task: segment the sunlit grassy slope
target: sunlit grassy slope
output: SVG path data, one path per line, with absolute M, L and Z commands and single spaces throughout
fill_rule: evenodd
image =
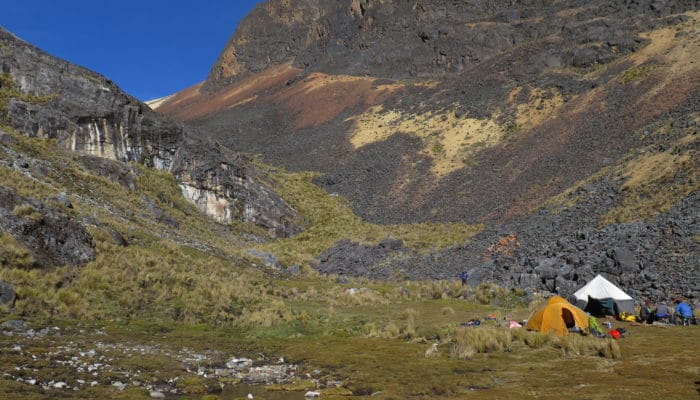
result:
M 0 278 L 16 287 L 19 297 L 14 310 L 24 315 L 129 319 L 136 316 L 154 315 L 180 322 L 194 323 L 271 325 L 297 318 L 298 311 L 289 305 L 289 294 L 272 290 L 273 275 L 252 266 L 257 262 L 246 255 L 247 249 L 256 248 L 273 253 L 286 265 L 306 263 L 342 238 L 365 243 L 377 242 L 388 236 L 403 239 L 408 246 L 420 251 L 464 242 L 480 228 L 461 224 L 430 224 L 399 226 L 378 226 L 362 222 L 340 198 L 331 196 L 311 184 L 312 174 L 292 174 L 279 171 L 274 173 L 277 189 L 306 217 L 305 231 L 293 238 L 267 241 L 262 244 L 247 241 L 251 234 L 264 239 L 264 233 L 255 226 L 239 223 L 224 227 L 202 217 L 197 210 L 182 197 L 176 181 L 170 174 L 136 165 L 126 166 L 138 189 L 132 190 L 87 169 L 79 156 L 62 151 L 55 143 L 13 134 L 14 143 L 1 147 L 0 157 L 8 161 L 0 166 L 3 185 L 13 188 L 20 195 L 45 201 L 84 222 L 93 236 L 98 253 L 96 260 L 81 267 L 67 266 L 46 270 L 30 270 L 25 268 L 32 263 L 28 251 L 7 235 L 2 236 L 3 250 L 1 255 L 3 262 Z M 330 302 L 340 289 L 323 284 L 328 279 L 315 278 L 317 296 Z M 68 194 L 73 205 L 70 209 L 48 199 L 63 191 Z M 160 222 L 148 209 L 155 205 L 177 225 Z M 25 170 L 11 167 L 12 159 L 30 159 L 31 167 Z M 114 236 L 115 231 L 130 244 L 124 247 Z

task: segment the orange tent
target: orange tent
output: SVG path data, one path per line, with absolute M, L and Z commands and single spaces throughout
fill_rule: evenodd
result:
M 573 305 L 560 296 L 554 296 L 547 300 L 545 304 L 531 315 L 525 327 L 529 330 L 539 331 L 543 333 L 548 333 L 552 332 L 560 336 L 568 335 L 568 328 L 576 326 L 582 330 L 588 329 L 588 317 L 583 310 Z

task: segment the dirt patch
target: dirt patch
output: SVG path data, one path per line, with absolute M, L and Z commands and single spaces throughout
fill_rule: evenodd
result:
M 202 84 L 196 85 L 178 94 L 166 101 L 159 107 L 158 111 L 171 115 L 180 120 L 192 120 L 202 118 L 213 113 L 232 108 L 252 101 L 268 91 L 284 87 L 287 82 L 299 74 L 301 70 L 293 67 L 289 64 L 272 67 L 233 84 L 213 94 L 204 93 L 200 91 Z
M 283 104 L 289 114 L 295 121 L 296 128 L 301 129 L 324 124 L 339 116 L 342 112 L 358 106 L 365 107 L 381 103 L 389 96 L 398 90 L 402 89 L 404 85 L 394 84 L 374 85 L 377 79 L 344 75 L 330 75 L 318 73 L 314 73 L 272 98 Z

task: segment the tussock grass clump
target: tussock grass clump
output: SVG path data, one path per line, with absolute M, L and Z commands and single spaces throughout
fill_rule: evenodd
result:
M 512 336 L 509 330 L 487 327 L 482 328 L 460 328 L 455 331 L 452 338 L 451 356 L 458 359 L 468 359 L 473 357 L 477 354 L 484 353 L 498 352 L 510 348 L 512 341 Z
M 368 322 L 363 325 L 361 329 L 362 334 L 367 337 L 372 337 L 392 339 L 400 338 L 407 339 L 413 339 L 417 337 L 417 323 L 416 321 L 419 314 L 415 309 L 409 308 L 402 312 L 401 316 L 402 322 L 391 321 L 382 326 L 375 322 Z
M 554 342 L 556 340 L 554 336 L 547 334 L 543 334 L 539 332 L 530 332 L 523 330 L 519 330 L 518 335 L 523 334 L 519 338 L 524 344 L 531 348 L 537 349 Z
M 508 291 L 493 283 L 482 283 L 473 289 L 473 296 L 476 301 L 484 305 L 492 303 L 497 297 L 505 295 Z
M 438 280 L 440 281 L 412 281 L 404 282 L 400 287 L 395 289 L 395 296 L 414 300 L 429 299 L 436 300 L 454 298 L 459 298 L 464 296 L 465 290 L 459 281 Z
M 448 307 L 443 307 L 441 310 L 442 315 L 447 316 L 451 316 L 455 315 L 456 312 L 455 311 L 452 307 L 446 306 Z
M 613 340 L 606 340 L 607 343 L 602 348 L 598 348 L 599 355 L 602 357 L 612 359 L 620 359 L 622 356 L 621 350 L 617 341 Z
M 571 335 L 559 337 L 549 334 L 544 334 L 523 329 L 508 329 L 493 327 L 459 328 L 454 331 L 451 338 L 451 357 L 459 359 L 468 359 L 473 357 L 477 354 L 497 352 L 509 350 L 516 344 L 521 345 L 534 349 L 538 349 L 550 346 L 560 350 L 563 356 L 599 356 L 604 358 L 617 359 L 622 357 L 618 343 L 613 340 L 596 338 L 591 336 Z
M 0 234 L 0 267 L 7 268 L 28 268 L 34 265 L 35 261 L 29 250 L 16 241 L 12 236 L 5 234 Z
M 418 316 L 418 312 L 415 309 L 409 308 L 403 312 L 403 317 L 405 321 L 405 326 L 402 332 L 403 336 L 408 339 L 414 338 L 417 336 L 416 321 L 416 317 Z
M 603 339 L 591 336 L 569 335 L 557 338 L 555 343 L 555 347 L 559 348 L 564 356 L 593 355 L 598 355 L 603 358 L 618 359 L 621 357 L 621 351 L 617 342 L 611 339 Z
M 37 222 L 41 221 L 43 218 L 42 214 L 35 209 L 32 205 L 28 204 L 21 204 L 23 205 L 18 205 L 14 207 L 12 211 L 14 215 L 28 219 L 32 221 Z

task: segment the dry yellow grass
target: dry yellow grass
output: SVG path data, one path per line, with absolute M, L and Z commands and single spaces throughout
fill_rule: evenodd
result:
M 524 129 L 531 129 L 540 125 L 556 115 L 565 103 L 563 97 L 559 91 L 554 89 L 549 89 L 533 88 L 530 93 L 527 103 L 516 105 L 516 125 Z M 515 97 L 519 94 L 522 88 L 517 88 L 511 93 L 510 98 L 514 101 Z
M 355 148 L 382 141 L 397 133 L 407 134 L 421 138 L 424 146 L 423 154 L 433 159 L 433 165 L 431 170 L 436 176 L 441 177 L 464 167 L 471 153 L 477 149 L 487 148 L 499 144 L 504 135 L 504 130 L 494 119 L 458 118 L 450 110 L 437 113 L 429 112 L 417 114 L 410 114 L 397 110 L 386 109 L 382 106 L 374 106 L 358 117 L 353 117 L 348 121 L 354 121 L 355 125 L 350 140 Z

